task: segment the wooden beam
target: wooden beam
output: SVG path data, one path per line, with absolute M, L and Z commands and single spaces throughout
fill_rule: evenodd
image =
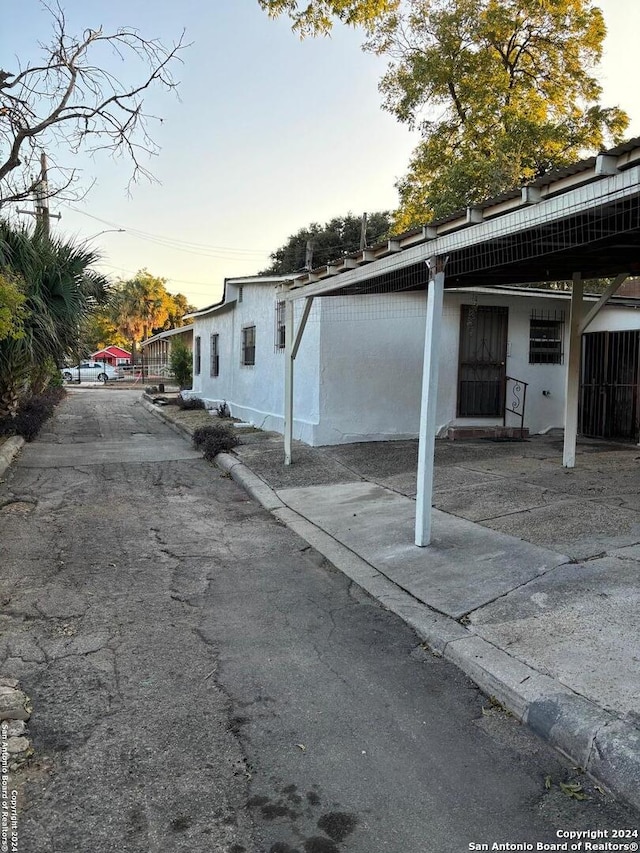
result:
M 580 334 L 584 334 L 587 328 L 603 307 L 611 296 L 615 294 L 620 287 L 628 277 L 629 273 L 621 273 L 611 283 L 604 292 L 596 304 L 592 306 L 580 324 Z

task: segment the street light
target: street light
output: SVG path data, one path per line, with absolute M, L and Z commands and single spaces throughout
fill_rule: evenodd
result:
M 86 238 L 83 242 L 87 242 L 90 240 L 94 239 L 99 236 L 106 233 L 123 233 L 127 231 L 123 227 L 118 229 L 106 229 L 99 232 Z

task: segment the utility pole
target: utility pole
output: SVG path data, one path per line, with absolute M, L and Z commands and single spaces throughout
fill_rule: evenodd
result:
M 50 235 L 50 222 L 51 218 L 61 219 L 61 214 L 51 214 L 49 210 L 49 197 L 46 153 L 42 150 L 41 155 L 41 171 L 39 179 L 34 190 L 34 203 L 35 211 L 18 209 L 18 213 L 35 216 L 38 228 L 39 226 L 47 239 Z
M 314 247 L 313 240 L 309 239 L 306 242 L 305 268 L 305 269 L 309 271 L 312 269 L 313 259 L 313 249 Z
M 367 220 L 367 214 L 365 211 L 362 216 L 361 230 L 360 241 L 360 250 L 366 249 L 366 242 Z

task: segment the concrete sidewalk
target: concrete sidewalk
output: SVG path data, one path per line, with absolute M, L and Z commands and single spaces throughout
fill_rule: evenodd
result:
M 525 443 L 443 442 L 437 443 L 434 542 L 424 550 L 413 545 L 416 443 L 410 441 L 317 448 L 295 445 L 293 466 L 283 467 L 282 436 L 243 429 L 243 442 L 234 455 L 218 456 L 218 464 L 246 488 L 248 492 L 337 567 L 415 629 L 433 651 L 456 663 L 486 692 L 606 786 L 640 808 L 640 451 L 635 447 L 584 441 L 579 446 L 577 467 L 571 471 L 561 468 L 561 441 L 559 436 L 536 437 Z M 190 416 L 172 407 L 159 408 L 146 404 L 188 437 Z

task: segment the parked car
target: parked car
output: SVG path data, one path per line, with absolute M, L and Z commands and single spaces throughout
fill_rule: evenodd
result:
M 81 382 L 98 382 L 105 383 L 109 380 L 115 380 L 121 378 L 121 374 L 119 370 L 111 365 L 99 362 L 86 361 L 74 366 L 66 367 L 61 369 L 62 376 L 65 381 L 78 381 L 79 377 Z

